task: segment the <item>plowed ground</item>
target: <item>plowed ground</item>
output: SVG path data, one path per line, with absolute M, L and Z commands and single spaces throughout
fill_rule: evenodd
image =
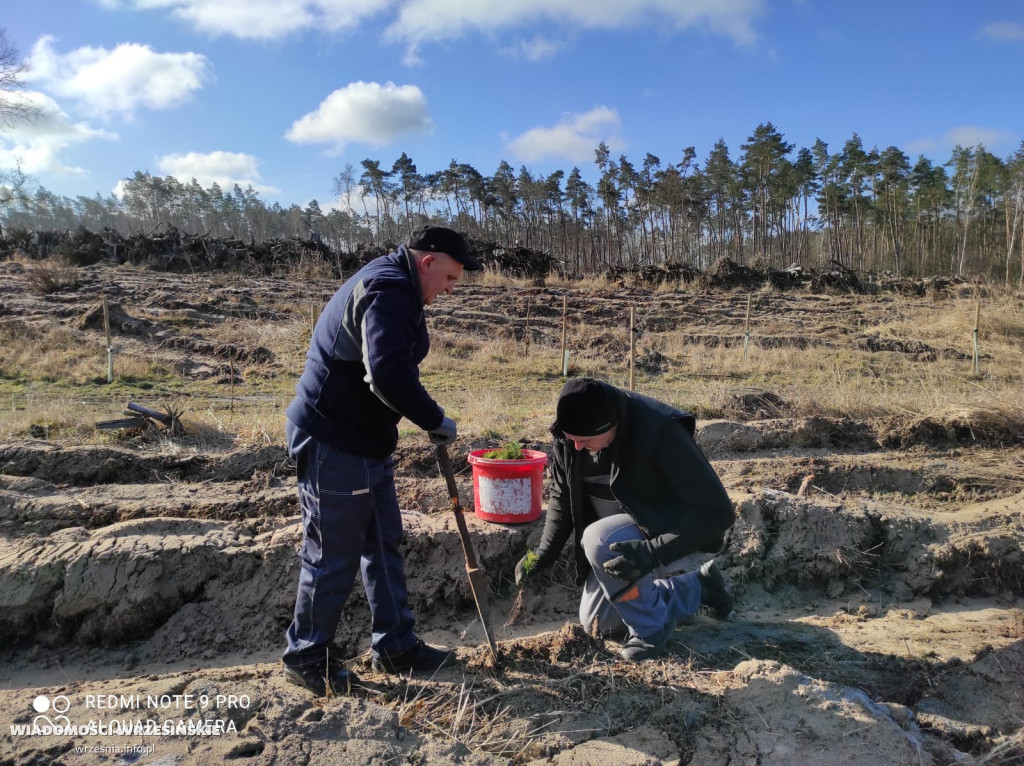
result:
M 637 664 L 621 661 L 616 643 L 588 636 L 576 622 L 577 597 L 567 557 L 526 594 L 523 616 L 504 626 L 516 594 L 511 574 L 518 557 L 538 540 L 542 523 L 497 525 L 466 514 L 476 551 L 490 579 L 491 627 L 500 647 L 498 667 L 489 657 L 466 580 L 462 550 L 431 448 L 419 434 L 405 432 L 396 458 L 409 589 L 422 638 L 455 648 L 461 663 L 430 678 L 390 678 L 369 667 L 369 611 L 357 586 L 337 635 L 336 648 L 366 682 L 352 697 L 318 699 L 283 680 L 277 662 L 294 600 L 300 535 L 294 479 L 278 430 L 257 445 L 150 435 L 82 444 L 43 433 L 12 435 L 0 450 L 0 763 L 271 764 L 883 764 L 1024 763 L 1024 450 L 1013 432 L 966 434 L 942 422 L 868 423 L 824 417 L 791 417 L 763 396 L 745 409 L 699 421 L 698 438 L 736 502 L 738 518 L 719 561 L 737 600 L 737 620 L 724 623 L 705 616 L 677 631 L 664 658 Z M 252 280 L 243 286 L 202 283 L 205 300 L 195 299 L 196 279 L 93 267 L 76 289 L 41 298 L 25 290 L 25 270 L 13 267 L 3 276 L 2 321 L 40 335 L 59 325 L 95 347 L 100 336 L 92 310 L 100 288 L 126 309 L 113 328 L 120 348 L 142 348 L 152 360 L 259 408 L 279 409 L 288 398 L 247 384 L 248 379 L 295 379 L 305 339 L 287 359 L 255 344 L 212 341 L 209 327 L 234 322 L 273 327 L 296 319 L 281 305 L 305 305 L 321 295 L 303 284 Z M 428 312 L 432 330 L 450 352 L 458 339 L 558 345 L 562 298 L 541 286 L 531 288 L 531 322 L 522 324 L 522 292 L 469 284 Z M 594 327 L 595 353 L 609 353 L 627 301 L 642 304 L 648 331 L 690 325 L 695 344 L 742 343 L 742 335 L 700 329 L 743 315 L 745 296 L 623 292 L 590 295 L 579 317 Z M 893 305 L 883 298 L 774 293 L 760 297 L 762 311 L 799 320 L 799 333 L 776 333 L 773 343 L 858 349 L 862 353 L 925 354 L 924 364 L 947 353 L 931 347 L 869 348 L 859 328 L 883 320 Z M 128 720 L 131 734 L 15 734 L 9 725 L 109 723 Z M 453 450 L 461 499 L 471 510 L 474 493 L 465 455 L 498 440 L 469 430 Z M 146 732 L 149 726 L 218 720 L 223 734 Z M 124 402 L 91 384 L 83 398 L 107 404 L 113 418 Z M 674 361 L 651 352 L 647 374 L 670 372 Z M 551 447 L 544 427 L 534 427 L 530 447 Z M 554 374 L 540 383 L 556 393 L 562 380 Z M 40 713 L 40 696 L 57 706 Z

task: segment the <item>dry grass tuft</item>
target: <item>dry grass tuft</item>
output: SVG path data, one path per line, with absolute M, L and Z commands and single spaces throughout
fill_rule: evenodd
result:
M 918 414 L 905 414 L 901 417 L 891 416 L 882 419 L 882 424 L 879 428 L 879 442 L 885 446 L 902 448 L 917 443 L 932 444 L 945 442 L 999 444 L 1010 446 L 1020 443 L 1024 438 L 1024 414 L 1018 402 L 991 402 L 987 407 L 959 405 Z
M 533 285 L 533 279 L 511 277 L 502 273 L 493 266 L 487 265 L 482 272 L 465 272 L 463 279 L 469 283 L 492 287 L 502 287 L 512 289 L 522 289 Z
M 76 288 L 80 279 L 80 270 L 63 257 L 54 256 L 44 260 L 32 262 L 28 270 L 27 279 L 29 290 L 35 294 L 44 295 Z
M 565 721 L 562 715 L 553 711 L 600 710 L 606 718 L 600 731 L 620 731 L 634 727 L 684 694 L 683 688 L 696 678 L 691 663 L 663 661 L 649 663 L 651 672 L 638 675 L 621 672 L 621 660 L 606 653 L 602 641 L 588 638 L 580 625 L 569 624 L 553 637 L 547 635 L 502 642 L 502 650 L 512 665 L 506 676 L 477 676 L 474 682 L 448 683 L 435 680 L 417 685 L 409 681 L 400 697 L 382 702 L 395 710 L 400 724 L 410 729 L 460 742 L 472 752 L 508 758 L 512 764 L 526 763 L 545 756 L 546 746 L 565 736 L 587 739 L 599 733 L 596 729 L 578 729 L 579 719 Z M 489 653 L 483 648 L 467 659 L 468 666 L 484 662 Z M 554 727 L 568 723 L 572 728 L 561 730 Z M 550 715 L 536 712 L 551 711 Z
M 991 764 L 995 766 L 1009 766 L 1024 762 L 1024 728 L 998 744 L 988 753 L 978 759 L 978 764 Z
M 546 726 L 537 727 L 532 730 L 514 717 L 511 704 L 501 704 L 502 691 L 488 691 L 485 697 L 480 697 L 481 691 L 464 680 L 459 686 L 425 684 L 418 687 L 411 698 L 409 694 L 415 687 L 411 684 L 406 687 L 406 693 L 396 706 L 399 724 L 408 728 L 461 743 L 472 752 L 486 753 L 515 760 L 522 755 Z
M 584 293 L 604 295 L 621 291 L 622 286 L 615 282 L 611 282 L 600 275 L 593 275 L 580 278 L 565 278 L 553 276 L 546 279 L 545 284 L 550 287 L 567 291 L 571 297 L 573 293 Z
M 338 278 L 337 270 L 333 262 L 326 259 L 318 253 L 306 251 L 288 272 L 288 277 L 307 282 L 312 281 L 324 281 Z

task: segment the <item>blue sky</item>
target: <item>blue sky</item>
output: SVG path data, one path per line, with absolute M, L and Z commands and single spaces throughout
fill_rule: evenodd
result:
M 1024 1 L 1012 0 L 527 0 L 4 0 L 0 26 L 32 67 L 22 95 L 42 110 L 36 123 L 0 131 L 0 171 L 16 162 L 41 185 L 62 195 L 107 195 L 137 170 L 226 186 L 251 184 L 267 202 L 331 204 L 333 180 L 346 164 L 374 158 L 387 170 L 404 150 L 422 173 L 443 169 L 453 158 L 491 176 L 502 159 L 541 175 L 578 165 L 588 180 L 595 181 L 594 149 L 601 140 L 639 166 L 648 151 L 666 165 L 681 160 L 684 147 L 694 146 L 700 163 L 720 137 L 735 159 L 758 123 L 771 122 L 798 148 L 821 138 L 836 152 L 855 131 L 867 147 L 897 145 L 914 160 L 920 153 L 945 163 L 954 144 L 980 145 L 1007 158 L 1024 140 Z

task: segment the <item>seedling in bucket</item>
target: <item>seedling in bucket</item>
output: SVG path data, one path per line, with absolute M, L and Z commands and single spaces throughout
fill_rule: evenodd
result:
M 487 521 L 506 524 L 516 524 L 532 522 L 540 518 L 543 483 L 543 470 L 548 461 L 547 455 L 540 451 L 523 449 L 517 445 L 510 444 L 498 450 L 477 450 L 470 453 L 468 460 L 473 469 L 474 507 L 476 516 Z M 515 453 L 522 453 L 515 457 L 505 457 Z M 501 457 L 492 457 L 496 453 Z
M 522 460 L 526 457 L 520 443 L 509 442 L 502 446 L 501 448 L 485 452 L 481 455 L 484 459 L 495 460 Z

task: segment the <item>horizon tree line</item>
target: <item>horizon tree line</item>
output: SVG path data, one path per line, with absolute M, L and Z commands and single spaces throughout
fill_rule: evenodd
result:
M 638 164 L 623 154 L 615 158 L 604 141 L 595 149 L 596 185 L 585 180 L 579 166 L 545 175 L 501 161 L 490 177 L 453 158 L 447 167 L 422 174 L 405 151 L 387 169 L 378 159 L 363 159 L 358 169 L 347 163 L 331 183 L 336 205 L 325 212 L 316 199 L 305 206 L 267 204 L 252 187 L 224 189 L 138 171 L 122 184 L 123 196 L 66 197 L 22 183 L 17 194 L 0 195 L 3 226 L 36 230 L 110 227 L 128 235 L 170 225 L 187 232 L 259 242 L 269 238 L 318 236 L 335 251 L 353 252 L 361 244 L 380 245 L 402 241 L 413 228 L 427 222 L 439 223 L 506 248 L 523 247 L 554 254 L 568 274 L 596 273 L 611 267 L 686 264 L 704 271 L 723 256 L 740 264 L 781 268 L 797 265 L 823 269 L 835 264 L 861 272 L 885 272 L 900 276 L 961 275 L 1020 285 L 1024 280 L 1024 141 L 1010 157 L 999 158 L 982 146 L 956 146 L 947 162 L 938 166 L 922 154 L 913 162 L 897 147 L 865 149 L 856 132 L 835 152 L 821 138 L 810 148 L 795 148 L 771 122 L 759 124 L 733 157 L 721 138 L 701 165 L 692 146 L 685 148 L 677 162 L 665 162 L 648 152 Z

